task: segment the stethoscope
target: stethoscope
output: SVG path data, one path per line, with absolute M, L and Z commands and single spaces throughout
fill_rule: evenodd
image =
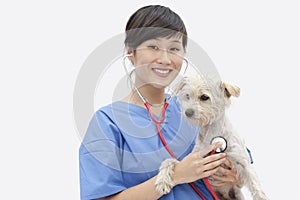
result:
M 219 148 L 215 149 L 214 152 L 211 153 L 219 153 L 224 152 L 227 148 L 227 141 L 224 137 L 220 136 L 215 136 L 217 137 L 212 138 L 210 144 L 213 144 L 218 143 L 218 142 L 222 144 Z
M 165 116 L 166 110 L 169 104 L 168 101 L 172 98 L 171 94 L 169 98 L 165 100 L 162 111 L 161 116 L 162 117 L 158 120 L 154 117 L 151 111 L 150 104 L 143 96 L 135 85 L 131 77 L 131 75 L 126 67 L 125 60 L 128 57 L 134 55 L 132 54 L 125 54 L 127 55 L 123 56 L 122 63 L 126 73 L 130 81 L 132 86 L 133 86 L 139 97 L 142 101 L 150 116 L 151 120 L 155 123 L 158 133 L 158 135 L 161 141 L 165 148 L 172 157 L 172 158 L 177 159 L 175 155 L 170 148 L 166 142 L 163 136 L 160 126 L 164 121 L 165 120 Z M 216 137 L 211 140 L 211 144 L 213 144 L 217 142 L 222 142 L 222 146 L 211 152 L 211 154 L 218 153 L 225 151 L 227 147 L 227 143 L 224 137 L 219 136 L 217 137 Z M 215 200 L 217 200 L 218 199 L 209 182 L 207 176 L 204 180 L 207 187 L 210 192 Z M 197 194 L 202 200 L 205 200 L 205 198 L 201 192 L 197 189 L 193 183 L 188 183 Z M 184 58 L 187 63 L 188 63 L 187 59 L 185 58 Z
M 137 93 L 139 97 L 142 101 L 150 116 L 151 120 L 155 123 L 158 133 L 160 139 L 166 149 L 170 155 L 174 158 L 177 158 L 169 147 L 164 138 L 161 131 L 160 125 L 164 122 L 166 110 L 169 104 L 168 102 L 172 97 L 172 95 L 171 95 L 165 100 L 162 111 L 160 120 L 157 120 L 153 115 L 151 111 L 150 105 L 151 105 L 147 100 L 147 99 L 143 97 L 143 96 L 135 85 L 127 68 L 126 69 L 125 58 L 126 58 L 133 55 L 134 54 L 128 54 L 123 57 L 122 62 L 124 69 L 128 77 L 131 84 L 134 88 L 134 89 Z
M 225 138 L 221 136 L 215 136 L 217 137 L 212 138 L 210 142 L 210 144 L 221 143 L 222 145 L 218 148 L 209 153 L 210 155 L 219 153 L 224 152 L 227 148 L 227 142 Z M 205 182 L 208 189 L 211 193 L 214 199 L 214 200 L 218 200 L 218 198 L 216 194 L 214 192 L 209 182 L 209 181 L 208 177 L 206 177 L 204 178 L 204 182 Z

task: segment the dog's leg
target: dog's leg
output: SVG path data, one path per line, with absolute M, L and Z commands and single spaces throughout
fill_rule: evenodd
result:
M 220 187 L 213 187 L 215 192 L 218 197 L 219 200 L 245 200 L 245 198 L 241 190 L 241 189 L 236 186 L 224 186 Z
M 172 159 L 167 159 L 164 161 L 162 163 L 159 169 L 159 172 L 156 179 L 155 183 L 156 189 L 159 193 L 163 195 L 169 193 L 174 186 L 174 183 L 172 178 L 174 173 L 174 168 L 177 163 L 179 163 L 180 162 L 175 159 L 171 158 Z
M 267 196 L 265 194 L 261 188 L 261 186 L 258 178 L 256 173 L 251 165 L 248 165 L 246 170 L 248 174 L 248 181 L 246 183 L 247 187 L 248 185 L 249 190 L 251 193 L 253 197 L 253 200 L 268 200 Z
M 229 190 L 229 194 L 228 194 L 231 199 L 240 200 L 245 200 L 245 198 L 241 190 L 241 189 L 236 186 L 234 186 Z
M 268 200 L 267 196 L 266 196 L 261 187 L 258 176 L 257 175 L 255 172 L 254 168 L 252 167 L 250 163 L 247 159 L 247 155 L 243 156 L 240 156 L 236 155 L 230 158 L 234 160 L 233 161 L 234 165 L 237 171 L 237 173 L 240 179 L 243 183 L 249 190 L 252 195 L 253 199 L 254 200 Z

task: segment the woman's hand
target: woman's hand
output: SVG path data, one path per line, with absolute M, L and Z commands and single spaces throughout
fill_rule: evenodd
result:
M 242 180 L 239 179 L 237 175 L 237 172 L 232 163 L 232 162 L 227 159 L 226 159 L 224 163 L 225 167 L 219 167 L 217 171 L 218 171 L 218 173 L 211 176 L 214 180 L 215 181 L 210 181 L 210 184 L 216 187 L 219 187 L 231 185 L 235 185 L 239 187 L 242 187 Z
M 225 162 L 226 158 L 226 154 L 224 153 L 215 154 L 207 156 L 208 153 L 218 148 L 223 144 L 221 143 L 217 143 L 209 146 L 200 152 L 193 152 L 188 155 L 180 162 L 175 166 L 174 171 L 173 180 L 175 184 L 175 185 L 179 184 L 192 182 L 205 177 L 211 176 L 217 172 L 220 168 L 220 165 Z

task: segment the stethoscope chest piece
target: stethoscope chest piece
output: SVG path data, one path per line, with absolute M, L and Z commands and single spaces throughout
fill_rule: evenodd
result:
M 211 144 L 213 144 L 219 142 L 223 143 L 221 144 L 223 145 L 215 150 L 216 153 L 220 153 L 225 151 L 227 147 L 227 142 L 225 138 L 221 136 L 217 136 L 213 138 L 212 137 Z

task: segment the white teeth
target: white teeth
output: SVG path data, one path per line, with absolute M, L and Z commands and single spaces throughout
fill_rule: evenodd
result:
M 169 73 L 171 71 L 169 69 L 165 70 L 157 69 L 155 67 L 154 71 L 158 73 L 165 74 Z

